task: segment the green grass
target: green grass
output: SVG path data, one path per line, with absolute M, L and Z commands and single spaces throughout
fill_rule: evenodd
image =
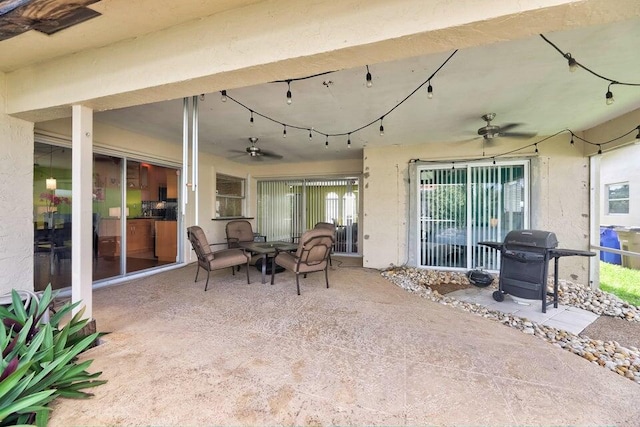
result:
M 617 296 L 621 299 L 631 304 L 638 306 L 640 305 L 640 270 L 631 269 L 608 263 L 600 262 L 600 288 L 605 291 L 613 294 Z

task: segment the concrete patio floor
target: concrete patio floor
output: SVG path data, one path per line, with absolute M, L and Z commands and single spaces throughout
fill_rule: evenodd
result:
M 607 425 L 634 426 L 640 424 L 640 387 L 631 381 L 539 339 L 481 317 L 429 301 L 394 286 L 374 270 L 342 266 L 335 260 L 330 275 L 331 289 L 325 289 L 323 274 L 313 274 L 301 281 L 301 296 L 296 295 L 294 278 L 289 272 L 276 275 L 276 285 L 261 284 L 259 271 L 251 269 L 252 284 L 246 285 L 244 272 L 231 276 L 229 270 L 214 272 L 208 292 L 203 292 L 204 280 L 194 283 L 195 265 L 94 291 L 94 313 L 99 331 L 108 332 L 100 345 L 82 354 L 82 359 L 94 359 L 90 372 L 100 371 L 108 383 L 95 389 L 95 396 L 87 400 L 58 399 L 52 406 L 51 426 L 90 425 L 469 425 L 487 426 L 526 425 Z

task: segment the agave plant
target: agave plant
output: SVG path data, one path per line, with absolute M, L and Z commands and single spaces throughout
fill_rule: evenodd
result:
M 0 306 L 0 318 L 2 322 L 0 329 L 0 349 L 2 356 L 0 363 L 0 425 L 30 424 L 47 425 L 49 409 L 46 405 L 57 397 L 85 398 L 92 395 L 82 390 L 101 385 L 107 381 L 95 380 L 102 372 L 90 374 L 85 370 L 91 365 L 92 359 L 77 364 L 77 355 L 90 347 L 101 334 L 96 333 L 84 336 L 81 332 L 89 320 L 82 319 L 83 309 L 72 318 L 69 313 L 80 303 L 67 303 L 55 312 L 47 322 L 43 322 L 51 310 L 55 296 L 48 285 L 38 301 L 34 300 L 25 308 L 22 298 L 16 291 L 12 291 L 12 303 L 7 307 Z M 71 318 L 62 328 L 58 328 L 62 319 Z

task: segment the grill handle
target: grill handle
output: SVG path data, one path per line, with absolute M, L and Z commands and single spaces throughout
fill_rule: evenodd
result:
M 544 262 L 545 258 L 545 255 L 541 254 L 527 252 L 507 250 L 503 250 L 502 256 L 509 259 L 522 263 Z

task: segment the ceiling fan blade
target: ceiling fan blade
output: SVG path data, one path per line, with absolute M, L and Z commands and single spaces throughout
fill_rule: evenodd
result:
M 240 154 L 246 155 L 247 153 L 246 151 L 242 150 L 243 151 L 239 150 L 228 150 L 229 153 Z
M 268 157 L 274 159 L 282 159 L 283 157 L 284 156 L 280 155 L 270 152 L 262 150 L 261 151 L 261 155 L 265 157 Z
M 500 136 L 503 137 L 518 138 L 522 138 L 526 139 L 534 137 L 538 134 L 534 132 L 500 132 Z
M 509 131 L 510 130 L 514 128 L 522 125 L 522 123 L 507 123 L 509 124 L 501 125 L 500 126 L 500 132 L 501 134 Z

